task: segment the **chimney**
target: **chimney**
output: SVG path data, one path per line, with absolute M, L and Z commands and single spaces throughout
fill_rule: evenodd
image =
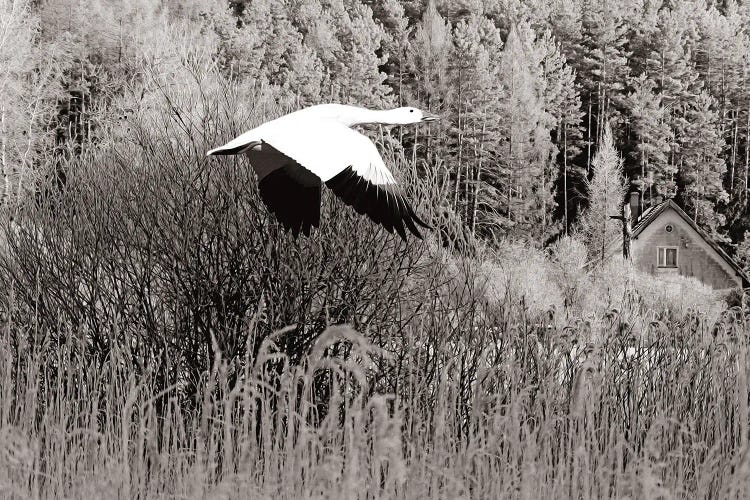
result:
M 631 211 L 631 215 L 633 223 L 637 222 L 639 218 L 641 213 L 640 206 L 640 193 L 637 191 L 632 191 L 630 194 L 630 203 L 629 201 Z

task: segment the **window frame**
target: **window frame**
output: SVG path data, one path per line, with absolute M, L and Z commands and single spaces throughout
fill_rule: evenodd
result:
M 679 268 L 679 246 L 657 246 L 657 269 L 675 269 Z M 667 265 L 667 250 L 675 250 L 675 260 L 674 265 Z M 661 257 L 663 253 L 664 259 L 662 265 Z

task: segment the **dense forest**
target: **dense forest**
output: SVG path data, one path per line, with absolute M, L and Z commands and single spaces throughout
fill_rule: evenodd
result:
M 727 245 L 741 243 L 750 224 L 748 217 L 748 183 L 750 159 L 750 7 L 734 1 L 566 0 L 380 0 L 269 0 L 233 1 L 228 5 L 199 2 L 35 2 L 28 6 L 18 0 L 4 3 L 0 75 L 4 98 L 0 120 L 4 202 L 11 205 L 19 194 L 40 189 L 38 165 L 48 156 L 78 154 L 101 136 L 102 129 L 128 120 L 128 109 L 142 106 L 148 92 L 134 93 L 132 88 L 148 89 L 149 73 L 165 74 L 176 61 L 195 56 L 194 50 L 208 56 L 227 79 L 261 90 L 281 109 L 289 110 L 321 102 L 338 102 L 377 107 L 410 104 L 441 114 L 445 119 L 426 130 L 427 141 L 416 141 L 397 130 L 408 154 L 449 177 L 453 194 L 441 200 L 444 213 L 461 221 L 466 235 L 492 242 L 506 236 L 544 245 L 574 228 L 589 199 L 585 182 L 592 177 L 592 158 L 608 123 L 621 154 L 630 189 L 642 190 L 645 208 L 664 197 L 674 197 L 698 223 Z

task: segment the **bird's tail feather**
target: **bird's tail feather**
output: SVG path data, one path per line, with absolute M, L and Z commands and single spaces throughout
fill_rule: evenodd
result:
M 237 155 L 242 154 L 256 146 L 261 143 L 254 141 L 238 146 L 234 147 L 230 147 L 222 146 L 211 150 L 207 152 L 206 156 L 217 155 Z

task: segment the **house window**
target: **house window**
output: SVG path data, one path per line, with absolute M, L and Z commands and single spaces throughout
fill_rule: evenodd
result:
M 658 267 L 663 268 L 677 268 L 677 247 L 657 247 L 658 256 L 657 261 Z

